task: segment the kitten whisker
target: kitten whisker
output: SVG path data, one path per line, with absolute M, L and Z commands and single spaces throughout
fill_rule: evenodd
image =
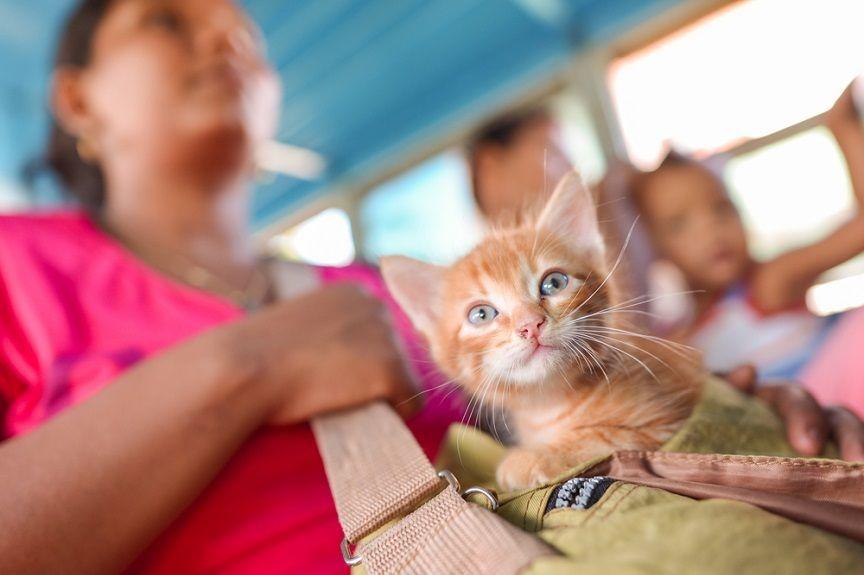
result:
M 481 398 L 481 410 L 483 406 L 488 406 L 491 408 L 491 412 L 486 412 L 488 416 L 491 416 L 491 429 L 492 433 L 497 440 L 501 437 L 498 431 L 497 425 L 496 406 L 498 392 L 502 379 L 500 376 L 496 376 L 492 381 L 489 389 L 487 389 L 486 396 L 492 395 L 491 405 L 485 398 Z M 479 411 L 478 413 L 478 422 L 479 420 Z
M 450 378 L 442 383 L 426 389 L 421 390 L 415 394 L 403 401 L 396 405 L 400 406 L 409 403 L 415 399 L 422 396 L 426 394 L 431 394 L 449 385 L 457 386 L 458 384 L 455 378 Z
M 577 337 L 574 341 L 578 342 L 579 345 L 584 347 L 591 355 L 594 359 L 604 376 L 607 386 L 607 388 L 611 387 L 611 380 L 606 369 L 604 368 L 602 359 L 599 355 L 597 351 L 591 348 L 589 341 L 582 341 L 582 338 Z
M 589 345 L 585 344 L 584 347 L 586 351 L 596 364 L 597 366 L 603 374 L 606 381 L 608 385 L 611 385 L 611 381 L 609 377 L 607 372 L 603 366 L 603 363 L 596 351 L 592 349 Z M 578 340 L 573 343 L 577 343 L 581 347 L 584 345 Z
M 681 357 L 688 357 L 684 350 L 691 352 L 698 352 L 699 350 L 689 345 L 659 337 L 614 327 L 610 326 L 593 326 L 588 329 L 597 329 L 604 330 L 608 332 L 617 333 L 628 336 L 643 339 L 654 342 L 677 354 Z
M 591 276 L 593 272 L 589 271 L 584 280 L 580 286 L 579 289 L 570 300 L 567 305 L 564 311 L 561 315 L 562 317 L 569 318 L 571 311 L 572 306 L 574 305 L 582 291 L 587 285 L 587 283 Z
M 677 369 L 673 368 L 666 362 L 654 354 L 634 344 L 621 339 L 616 338 L 606 335 L 595 333 L 594 336 L 603 338 L 635 349 L 650 356 L 672 372 L 678 373 Z
M 589 330 L 600 331 L 609 334 L 619 334 L 623 336 L 637 338 L 656 343 L 673 352 L 682 357 L 688 357 L 687 352 L 694 353 L 698 353 L 697 349 L 689 345 L 660 337 L 611 326 L 605 325 L 593 325 L 578 327 L 579 331 Z
M 600 339 L 596 335 L 592 335 L 590 339 L 596 343 L 610 348 L 634 360 L 644 369 L 645 369 L 658 384 L 663 384 L 654 372 L 647 364 L 634 355 L 615 346 L 609 343 Z
M 591 357 L 587 354 L 587 350 L 582 347 L 576 340 L 564 340 L 562 343 L 567 351 L 575 355 L 580 365 L 584 362 L 584 367 L 583 371 L 587 368 L 593 376 L 594 370 L 594 365 L 592 364 Z M 558 363 L 556 360 L 556 366 Z
M 664 294 L 660 294 L 653 296 L 646 294 L 640 295 L 610 307 L 585 315 L 574 318 L 574 321 L 579 321 L 602 314 L 607 311 L 626 309 L 640 306 L 663 298 L 684 295 L 690 295 L 700 293 L 704 290 L 690 290 Z
M 621 262 L 625 251 L 629 245 L 635 228 L 640 217 L 637 216 L 630 228 L 624 242 L 612 267 L 602 282 L 587 299 L 582 302 L 573 312 L 577 311 L 589 302 L 606 284 L 617 269 Z
M 567 377 L 566 373 L 562 366 L 556 363 L 555 366 L 559 372 L 562 378 L 570 390 L 575 392 L 575 389 L 572 384 Z
M 475 409 L 479 404 L 485 389 L 489 382 L 489 376 L 484 376 L 480 387 L 476 391 L 472 392 L 467 405 L 460 422 L 461 427 L 457 443 L 457 455 L 461 464 L 464 464 L 461 451 L 461 445 L 464 438 L 464 434 L 467 428 L 471 426 L 471 420 Z
M 539 231 L 535 235 L 531 253 L 532 258 L 536 260 L 541 259 L 546 255 L 548 251 L 554 248 L 565 246 L 565 242 L 555 235 L 546 233 L 543 238 L 543 242 L 538 250 L 536 244 L 541 235 Z

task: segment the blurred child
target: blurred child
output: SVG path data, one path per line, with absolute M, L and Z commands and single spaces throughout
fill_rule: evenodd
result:
M 634 187 L 634 199 L 659 255 L 677 266 L 694 294 L 695 311 L 691 322 L 682 328 L 682 338 L 704 350 L 708 369 L 723 371 L 744 363 L 754 363 L 765 377 L 794 377 L 824 340 L 829 320 L 812 315 L 805 306 L 805 294 L 821 274 L 860 253 L 864 248 L 864 133 L 850 91 L 848 87 L 825 116 L 825 123 L 836 139 L 848 163 L 858 208 L 855 216 L 818 242 L 795 249 L 767 262 L 755 262 L 749 254 L 745 232 L 740 216 L 721 180 L 698 161 L 671 152 L 656 171 L 641 176 Z
M 560 179 L 575 167 L 564 148 L 561 128 L 552 112 L 544 107 L 531 107 L 498 117 L 477 132 L 467 146 L 466 157 L 471 176 L 471 187 L 477 207 L 483 219 L 491 224 L 510 223 L 533 211 L 536 206 L 543 204 Z M 632 234 L 631 240 L 616 273 L 619 286 L 627 293 L 637 295 L 646 293 L 648 286 L 645 280 L 653 255 L 641 226 L 630 229 L 636 217 L 629 202 L 625 201 L 634 169 L 620 161 L 614 165 L 595 191 L 600 225 L 610 251 L 618 253 L 626 236 Z M 640 323 L 644 316 L 633 314 L 633 320 Z

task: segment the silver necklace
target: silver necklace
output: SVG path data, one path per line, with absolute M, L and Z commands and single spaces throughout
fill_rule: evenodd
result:
M 259 258 L 255 263 L 243 285 L 239 287 L 186 256 L 176 252 L 149 247 L 145 248 L 136 244 L 114 230 L 103 221 L 101 225 L 105 231 L 119 242 L 129 251 L 150 266 L 174 279 L 197 289 L 221 296 L 247 311 L 253 311 L 268 302 L 273 295 L 272 284 L 268 268 L 272 262 L 272 257 Z

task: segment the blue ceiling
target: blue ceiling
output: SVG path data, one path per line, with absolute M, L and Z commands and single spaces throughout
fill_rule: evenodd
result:
M 284 106 L 278 139 L 313 150 L 328 159 L 327 173 L 316 183 L 281 177 L 259 188 L 256 200 L 256 222 L 266 224 L 341 178 L 365 174 L 400 160 L 400 154 L 454 122 L 488 114 L 509 95 L 559 68 L 573 52 L 591 43 L 616 36 L 630 26 L 681 0 L 244 0 L 244 4 L 263 29 L 271 57 L 284 82 Z M 48 64 L 56 31 L 72 2 L 65 0 L 0 0 L 0 175 L 7 177 L 37 151 L 46 129 L 44 93 Z

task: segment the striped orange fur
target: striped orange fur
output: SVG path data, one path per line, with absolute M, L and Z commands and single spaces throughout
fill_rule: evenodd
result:
M 515 429 L 516 443 L 498 469 L 497 480 L 504 489 L 531 487 L 551 480 L 582 461 L 620 449 L 654 449 L 668 439 L 689 415 L 697 398 L 703 369 L 695 353 L 631 328 L 627 318 L 634 306 L 621 298 L 615 279 L 616 262 L 609 262 L 599 228 L 593 199 L 576 174 L 569 175 L 558 186 L 540 214 L 517 225 L 493 230 L 474 250 L 450 267 L 440 267 L 399 256 L 382 259 L 382 273 L 394 296 L 429 342 L 431 354 L 444 373 L 492 410 L 503 409 Z

